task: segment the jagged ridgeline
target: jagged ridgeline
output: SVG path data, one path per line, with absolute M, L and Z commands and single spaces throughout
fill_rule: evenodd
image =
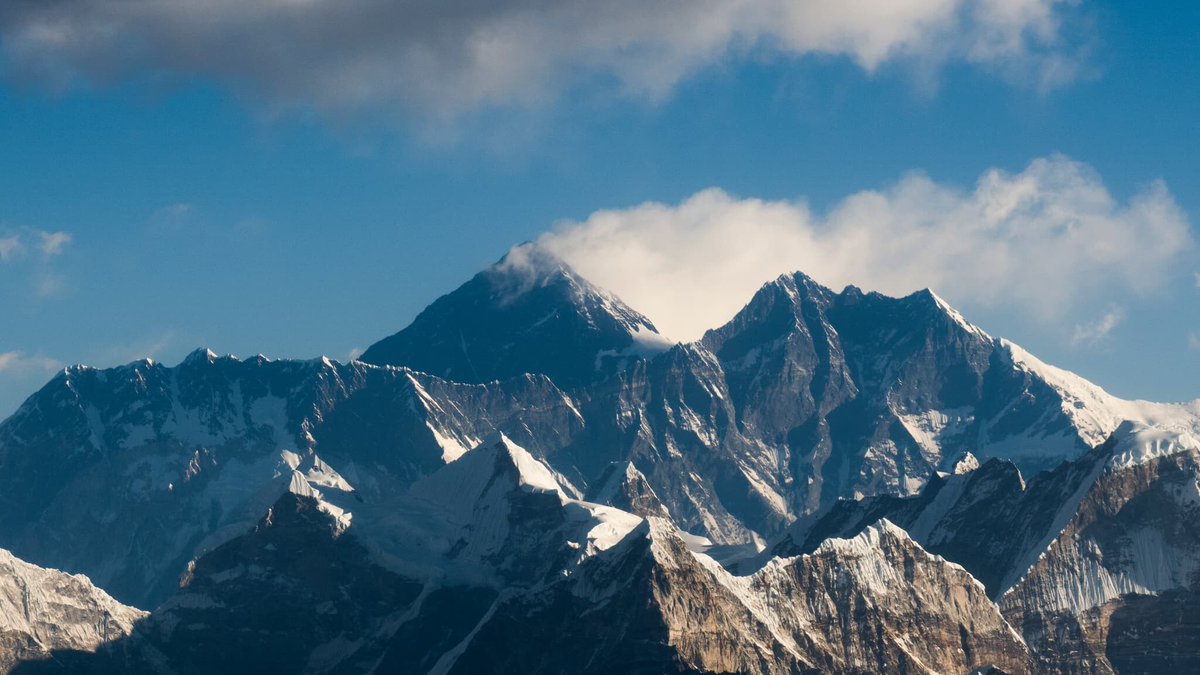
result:
M 602 673 L 1003 672 L 1193 672 L 1200 669 L 1200 406 L 1123 401 L 976 328 L 929 290 L 896 299 L 850 287 L 837 294 L 798 272 L 765 284 L 731 321 L 692 343 L 673 343 L 642 315 L 543 251 L 525 245 L 428 307 L 406 328 L 370 347 L 360 361 L 239 359 L 200 349 L 173 368 L 147 360 L 104 371 L 77 365 L 60 373 L 0 426 L 0 546 L 16 555 L 0 585 L 0 668 L 22 672 Z

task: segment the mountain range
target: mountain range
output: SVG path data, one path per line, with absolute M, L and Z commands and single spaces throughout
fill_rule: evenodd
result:
M 1186 672 L 1200 670 L 1200 405 L 1124 401 L 979 329 L 929 290 L 897 299 L 849 287 L 837 293 L 796 272 L 766 283 L 733 319 L 689 344 L 670 341 L 642 315 L 545 252 L 526 244 L 431 305 L 406 328 L 373 344 L 358 361 L 239 359 L 199 349 L 173 368 L 148 360 L 104 370 L 75 365 L 61 372 L 0 425 L 0 545 L 14 555 L 0 580 L 0 602 L 23 618 L 0 624 L 0 669 L 15 672 L 603 673 L 1016 672 Z

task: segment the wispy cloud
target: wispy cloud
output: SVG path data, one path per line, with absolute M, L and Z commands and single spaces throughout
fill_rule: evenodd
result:
M 0 353 L 0 375 L 5 375 L 21 377 L 47 375 L 63 368 L 64 364 L 58 360 L 38 355 L 27 355 L 19 350 Z
M 79 80 L 99 84 L 151 75 L 189 81 L 197 75 L 237 86 L 273 107 L 294 107 L 333 111 L 372 109 L 422 111 L 444 116 L 487 105 L 522 106 L 546 102 L 587 83 L 606 82 L 617 95 L 660 100 L 691 75 L 714 64 L 749 58 L 793 58 L 811 55 L 846 57 L 870 73 L 889 63 L 908 63 L 928 72 L 948 63 L 967 63 L 1010 80 L 1045 87 L 1071 80 L 1079 70 L 1080 55 L 1063 24 L 1077 25 L 1077 3 L 1054 0 L 847 0 L 842 2 L 779 0 L 607 0 L 512 0 L 500 3 L 471 0 L 248 2 L 240 0 L 106 2 L 99 0 L 59 0 L 51 3 L 23 1 L 0 3 L 0 42 L 8 77 L 64 88 Z
M 37 276 L 33 285 L 35 295 L 40 298 L 48 298 L 64 292 L 68 286 L 66 278 L 61 275 L 50 273 L 42 273 Z
M 1093 346 L 1099 343 L 1109 336 L 1114 329 L 1124 320 L 1124 311 L 1120 308 L 1112 308 L 1091 323 L 1076 326 L 1072 338 L 1072 346 Z
M 188 228 L 195 223 L 197 210 L 193 203 L 180 202 L 166 205 L 156 210 L 149 218 L 147 224 L 150 232 L 177 232 Z
M 0 227 L 0 263 L 16 271 L 15 275 L 26 282 L 33 298 L 42 299 L 59 294 L 68 287 L 67 278 L 55 271 L 54 259 L 62 255 L 69 247 L 73 240 L 72 234 L 64 231 L 53 231 L 30 228 L 8 229 Z
M 19 236 L 7 236 L 5 237 L 0 237 L 0 262 L 6 263 L 14 259 L 23 251 L 24 247 Z
M 1188 346 L 1190 350 L 1196 351 L 1200 351 L 1200 333 L 1195 332 L 1188 334 Z
M 1159 288 L 1193 246 L 1187 219 L 1163 184 L 1153 183 L 1124 203 L 1114 198 L 1091 167 L 1059 156 L 1035 160 L 1019 174 L 988 170 L 968 192 L 913 172 L 885 189 L 863 191 L 844 198 L 824 214 L 813 213 L 804 201 L 768 201 L 736 198 L 718 189 L 705 190 L 676 205 L 649 203 L 627 209 L 596 212 L 582 222 L 565 222 L 538 240 L 594 281 L 620 295 L 673 338 L 690 339 L 730 318 L 762 283 L 783 273 L 800 270 L 837 289 L 851 283 L 895 295 L 929 286 L 956 303 L 1012 308 L 1048 323 L 1059 322 L 1085 300 L 1092 305 Z
M 43 258 L 47 259 L 62 254 L 74 239 L 70 233 L 63 231 L 50 231 L 26 228 L 5 232 L 0 227 L 0 262 L 14 262 L 28 255 L 31 251 L 40 252 Z
M 35 233 L 39 239 L 38 248 L 47 257 L 61 254 L 67 246 L 71 243 L 73 238 L 71 234 L 62 231 L 52 232 L 39 231 Z

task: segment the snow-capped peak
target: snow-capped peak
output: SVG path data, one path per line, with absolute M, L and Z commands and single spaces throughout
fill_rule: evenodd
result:
M 574 387 L 589 384 L 614 372 L 626 358 L 642 358 L 669 347 L 651 322 L 612 294 L 588 282 L 551 254 L 528 246 L 516 248 L 498 262 L 429 306 L 406 328 L 370 346 L 360 359 L 372 364 L 406 366 L 452 381 L 478 383 L 507 379 L 530 373 L 547 374 L 557 385 Z
M 192 351 L 181 361 L 180 365 L 192 365 L 205 363 L 210 364 L 214 363 L 219 357 L 215 352 L 208 348 L 204 347 Z
M 536 459 L 524 448 L 511 441 L 508 437 L 501 433 L 485 441 L 501 452 L 507 453 L 518 473 L 518 484 L 528 491 L 537 491 L 554 493 L 564 495 L 564 491 L 551 471 L 544 463 Z
M 971 452 L 965 452 L 963 456 L 955 462 L 952 468 L 952 473 L 956 475 L 963 475 L 969 473 L 978 469 L 980 465 L 978 460 Z

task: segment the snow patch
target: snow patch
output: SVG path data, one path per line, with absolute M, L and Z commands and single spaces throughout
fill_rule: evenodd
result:
M 1129 433 L 1119 440 L 1114 455 L 1109 461 L 1109 466 L 1114 469 L 1127 468 L 1148 462 L 1153 459 L 1190 451 L 1200 451 L 1200 442 L 1190 432 L 1151 427 L 1137 426 L 1130 429 Z
M 1158 403 L 1139 400 L 1124 400 L 1111 395 L 1098 386 L 1077 375 L 1045 363 L 1015 344 L 1003 339 L 998 341 L 1000 347 L 1008 352 L 1015 366 L 1040 378 L 1055 390 L 1062 399 L 1062 410 L 1072 421 L 1084 442 L 1093 447 L 1100 445 L 1124 422 L 1130 421 L 1167 430 L 1184 431 L 1200 437 L 1200 400 L 1187 404 Z

